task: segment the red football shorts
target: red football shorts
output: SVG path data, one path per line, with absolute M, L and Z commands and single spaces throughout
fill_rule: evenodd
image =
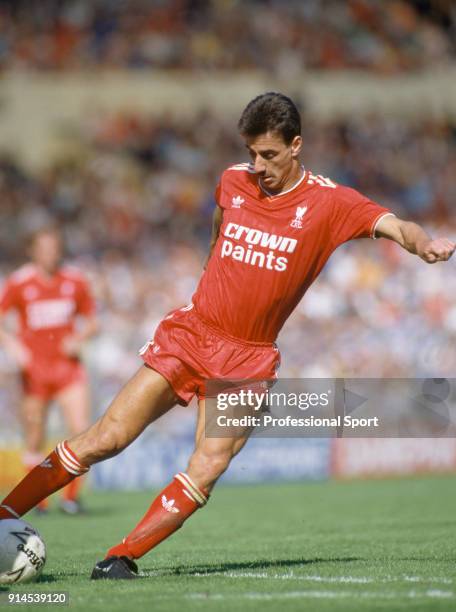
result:
M 50 401 L 63 390 L 72 385 L 78 383 L 85 383 L 87 378 L 85 370 L 81 362 L 74 360 L 43 361 L 36 359 L 31 367 L 21 372 L 23 389 L 25 395 L 37 396 L 45 400 Z
M 253 343 L 234 338 L 211 326 L 200 317 L 191 305 L 182 309 L 173 311 L 159 324 L 152 341 L 147 343 L 140 353 L 145 363 L 164 377 L 170 383 L 179 399 L 180 404 L 187 405 L 195 394 L 201 399 L 205 397 L 205 385 L 207 380 L 216 379 L 243 380 L 247 379 L 260 380 L 271 380 L 277 377 L 276 373 L 280 364 L 280 352 L 274 343 Z

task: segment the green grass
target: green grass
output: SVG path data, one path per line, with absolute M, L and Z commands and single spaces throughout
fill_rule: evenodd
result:
M 84 611 L 221 611 L 272 611 L 307 610 L 311 611 L 406 610 L 456 610 L 456 490 L 454 477 L 443 477 L 340 483 L 336 482 L 227 487 L 217 488 L 208 506 L 192 517 L 182 530 L 141 560 L 140 565 L 145 577 L 133 582 L 90 582 L 88 577 L 95 562 L 102 557 L 106 549 L 127 533 L 148 506 L 153 493 L 92 493 L 86 500 L 92 512 L 87 517 L 67 518 L 56 513 L 40 518 L 29 515 L 28 519 L 40 530 L 48 545 L 48 561 L 39 583 L 14 587 L 14 591 L 69 591 L 70 609 Z

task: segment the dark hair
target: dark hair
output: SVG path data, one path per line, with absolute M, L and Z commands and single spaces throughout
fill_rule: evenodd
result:
M 276 132 L 280 134 L 286 144 L 290 144 L 294 137 L 301 134 L 301 119 L 297 108 L 291 99 L 282 94 L 274 92 L 269 92 L 258 96 L 249 102 L 242 114 L 238 124 L 238 129 L 242 135 L 251 137 L 258 136 L 267 132 Z

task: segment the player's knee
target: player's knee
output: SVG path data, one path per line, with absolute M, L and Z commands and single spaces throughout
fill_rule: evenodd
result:
M 201 450 L 196 450 L 189 463 L 189 469 L 199 477 L 199 482 L 203 482 L 208 484 L 216 481 L 228 467 L 233 456 L 232 450 L 219 450 L 210 452 Z

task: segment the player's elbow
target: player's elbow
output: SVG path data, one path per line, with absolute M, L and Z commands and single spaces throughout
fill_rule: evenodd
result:
M 100 332 L 101 328 L 100 322 L 98 318 L 97 317 L 93 317 L 88 321 L 89 337 L 95 336 Z
M 96 317 L 89 317 L 85 322 L 85 326 L 81 331 L 79 335 L 79 339 L 83 342 L 87 341 L 99 334 L 101 327 L 99 321 Z
M 404 248 L 405 246 L 409 223 L 392 215 L 386 215 L 380 219 L 375 229 L 375 236 L 378 238 L 386 238 L 394 241 Z

